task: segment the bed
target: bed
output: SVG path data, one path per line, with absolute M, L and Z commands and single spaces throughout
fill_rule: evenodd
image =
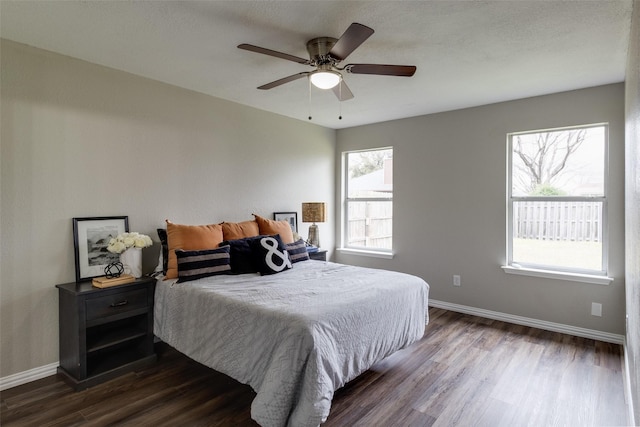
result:
M 421 278 L 406 274 L 319 261 L 306 261 L 295 264 L 294 268 L 274 275 L 245 274 L 212 276 L 180 284 L 173 280 L 159 280 L 156 286 L 154 332 L 161 340 L 193 359 L 252 387 L 257 394 L 251 406 L 251 417 L 262 426 L 317 426 L 327 419 L 335 391 L 380 360 L 422 338 L 428 318 L 427 305 L 429 287 Z

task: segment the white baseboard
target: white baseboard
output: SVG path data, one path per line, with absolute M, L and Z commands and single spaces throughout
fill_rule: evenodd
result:
M 56 374 L 56 370 L 59 365 L 59 362 L 55 362 L 50 364 L 14 374 L 0 378 L 0 391 L 24 384 Z
M 429 305 L 431 306 L 461 313 L 473 315 L 480 317 L 503 321 L 509 323 L 527 326 L 545 330 L 563 333 L 570 335 L 593 339 L 595 340 L 617 344 L 624 345 L 624 335 L 616 334 L 583 328 L 519 316 L 472 307 L 429 299 Z
M 624 378 L 625 394 L 628 412 L 628 418 L 630 426 L 636 426 L 635 420 L 633 396 L 631 386 L 630 368 L 629 359 L 629 354 L 627 350 L 626 340 L 625 339 L 624 350 Z

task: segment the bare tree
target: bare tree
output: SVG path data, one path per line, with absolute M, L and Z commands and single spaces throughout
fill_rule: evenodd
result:
M 384 160 L 390 156 L 392 150 L 378 150 L 372 151 L 358 153 L 358 162 L 349 167 L 351 178 L 355 178 L 382 169 L 384 165 Z
M 520 180 L 520 187 L 529 195 L 544 187 L 556 187 L 557 182 L 566 166 L 569 158 L 581 145 L 585 141 L 586 129 L 576 129 L 567 131 L 545 132 L 535 134 L 536 138 L 535 143 L 523 143 L 521 136 L 516 136 L 513 147 L 513 151 L 521 161 L 521 164 L 514 162 L 514 167 L 524 173 L 516 174 Z

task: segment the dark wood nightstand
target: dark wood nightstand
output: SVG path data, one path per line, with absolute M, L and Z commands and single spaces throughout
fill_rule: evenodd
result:
M 318 251 L 309 253 L 309 258 L 312 260 L 327 261 L 327 250 L 325 250 L 319 249 Z
M 143 277 L 131 283 L 107 288 L 94 288 L 90 281 L 55 285 L 59 290 L 59 307 L 60 365 L 57 371 L 78 391 L 103 382 L 156 360 L 153 339 L 153 314 L 155 279 L 148 277 Z

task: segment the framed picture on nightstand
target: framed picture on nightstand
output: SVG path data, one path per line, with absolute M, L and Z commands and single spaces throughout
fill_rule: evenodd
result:
M 274 220 L 285 220 L 290 223 L 291 228 L 294 233 L 297 233 L 297 212 L 274 212 L 273 217 L 274 215 Z
M 104 275 L 104 269 L 107 264 L 119 260 L 119 255 L 108 252 L 107 247 L 111 238 L 115 238 L 119 234 L 129 231 L 128 220 L 128 216 L 116 216 L 112 217 L 97 217 L 73 218 L 73 228 L 76 282 Z

